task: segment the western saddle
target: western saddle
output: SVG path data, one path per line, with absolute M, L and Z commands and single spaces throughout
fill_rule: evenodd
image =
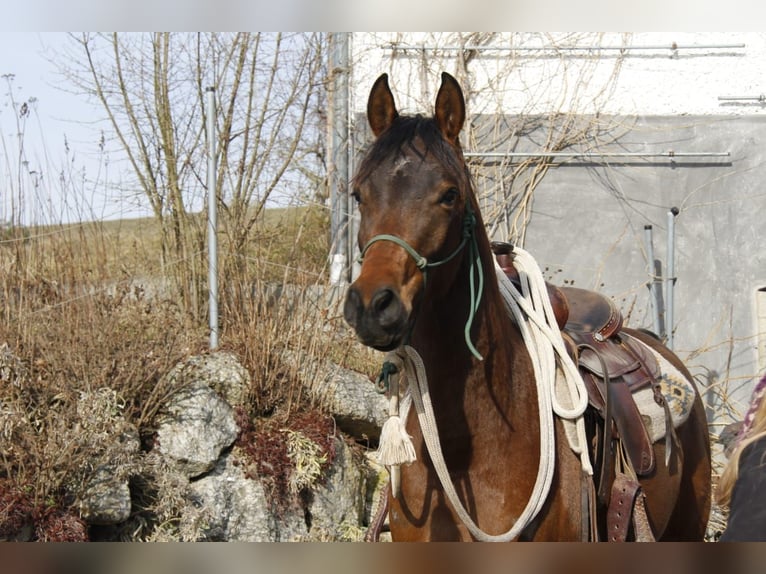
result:
M 654 399 L 666 412 L 666 448 L 672 448 L 675 437 L 668 408 L 659 388 L 660 371 L 657 360 L 645 345 L 623 330 L 623 315 L 610 299 L 596 292 L 569 286 L 557 286 L 546 283 L 556 320 L 568 350 L 578 368 L 587 388 L 590 407 L 586 413 L 594 463 L 597 505 L 607 509 L 605 524 L 600 525 L 601 533 L 606 532 L 609 540 L 623 541 L 627 538 L 632 513 L 635 537 L 652 538 L 651 530 L 643 514 L 643 497 L 637 478 L 653 473 L 656 464 L 653 446 L 644 421 L 632 394 L 647 387 L 652 387 Z M 518 272 L 513 265 L 513 246 L 504 242 L 492 242 L 492 249 L 500 266 L 512 282 L 519 284 Z M 633 513 L 617 512 L 619 506 L 633 509 Z

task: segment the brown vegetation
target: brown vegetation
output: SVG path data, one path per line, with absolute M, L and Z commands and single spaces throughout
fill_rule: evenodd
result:
M 141 470 L 118 450 L 125 433 L 139 431 L 144 451 L 151 449 L 154 414 L 173 389 L 163 376 L 188 355 L 204 352 L 208 345 L 207 325 L 196 322 L 175 300 L 172 289 L 159 288 L 162 279 L 146 254 L 157 239 L 147 222 L 136 221 L 24 230 L 24 237 L 9 235 L 0 244 L 0 345 L 0 406 L 0 538 L 26 537 L 41 540 L 86 540 L 89 534 L 77 512 L 77 497 L 106 455 L 124 461 L 120 471 L 127 479 Z M 269 473 L 275 496 L 285 497 L 289 490 L 289 432 L 299 432 L 321 447 L 322 469 L 332 460 L 335 432 L 331 419 L 322 413 L 321 395 L 309 395 L 299 383 L 298 366 L 283 359 L 284 349 L 299 349 L 316 357 L 329 356 L 342 360 L 354 343 L 349 336 L 337 335 L 340 318 L 331 316 L 322 298 L 314 294 L 318 285 L 325 284 L 326 220 L 318 210 L 296 209 L 269 213 L 260 231 L 262 241 L 243 257 L 242 275 L 224 275 L 221 282 L 221 348 L 235 352 L 249 371 L 253 381 L 248 403 L 241 409 L 242 435 L 237 445 L 259 473 Z M 295 295 L 278 297 L 274 285 L 294 287 Z M 259 417 L 269 417 L 255 427 L 249 422 Z M 34 524 L 34 532 L 21 532 L 26 524 Z M 152 501 L 141 502 L 149 507 L 138 511 L 150 513 Z

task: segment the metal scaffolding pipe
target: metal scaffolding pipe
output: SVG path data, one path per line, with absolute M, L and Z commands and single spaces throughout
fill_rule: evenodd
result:
M 542 151 L 520 152 L 465 152 L 464 157 L 498 158 L 521 157 L 537 157 L 570 158 L 612 157 L 617 158 L 663 157 L 674 158 L 715 157 L 729 157 L 731 152 L 676 152 L 671 150 L 664 152 L 550 152 Z
M 328 173 L 330 186 L 331 228 L 330 281 L 331 285 L 340 285 L 348 282 L 349 243 L 347 233 L 349 217 L 349 196 L 347 189 L 349 178 L 349 86 L 349 33 L 330 33 L 329 49 L 331 82 L 330 101 L 330 153 Z
M 210 341 L 209 345 L 211 350 L 217 349 L 219 333 L 218 316 L 217 235 L 217 222 L 216 145 L 215 122 L 216 111 L 215 102 L 215 87 L 206 88 L 207 96 L 207 124 L 206 128 L 208 149 L 207 181 L 208 201 L 208 273 Z
M 598 46 L 557 46 L 553 45 L 539 46 L 522 45 L 518 46 L 495 46 L 477 45 L 455 46 L 440 46 L 401 44 L 392 43 L 379 46 L 383 49 L 395 50 L 432 51 L 559 51 L 620 51 L 643 50 L 668 50 L 672 51 L 683 50 L 710 49 L 741 49 L 746 47 L 745 43 L 725 44 L 689 44 L 683 45 L 674 42 L 670 44 L 618 46 L 614 45 Z
M 762 103 L 766 101 L 766 94 L 761 94 L 757 96 L 718 96 L 718 101 L 733 101 L 754 100 Z
M 644 225 L 645 235 L 645 240 L 650 269 L 650 277 L 649 288 L 651 297 L 653 316 L 653 330 L 658 336 L 663 337 L 663 331 L 660 319 L 660 301 L 661 297 L 660 284 L 661 279 L 658 272 L 655 259 L 653 244 L 653 230 L 652 225 Z
M 666 287 L 666 319 L 665 326 L 667 335 L 666 344 L 668 348 L 673 349 L 674 340 L 674 286 L 676 281 L 675 270 L 675 242 L 674 238 L 675 232 L 675 218 L 679 212 L 678 207 L 672 207 L 667 214 L 667 259 L 666 268 L 667 270 L 665 279 Z

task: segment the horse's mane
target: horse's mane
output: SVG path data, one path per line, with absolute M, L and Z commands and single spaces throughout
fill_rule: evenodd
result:
M 418 115 L 411 116 L 398 116 L 389 128 L 373 141 L 365 152 L 357 172 L 352 181 L 352 187 L 356 187 L 367 178 L 387 157 L 404 155 L 406 147 L 412 151 L 423 161 L 430 152 L 440 162 L 459 174 L 464 173 L 468 178 L 468 172 L 463 162 L 462 153 L 458 146 L 457 151 L 444 138 L 434 118 Z M 420 145 L 415 146 L 416 140 Z

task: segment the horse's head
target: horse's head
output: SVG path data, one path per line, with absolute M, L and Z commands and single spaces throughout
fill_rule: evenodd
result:
M 397 112 L 386 74 L 380 76 L 371 90 L 367 108 L 368 121 L 376 138 L 360 165 L 353 181 L 353 192 L 361 217 L 358 240 L 362 255 L 361 273 L 348 290 L 344 311 L 345 319 L 356 331 L 361 342 L 380 350 L 390 350 L 405 342 L 412 328 L 426 289 L 430 298 L 447 288 L 460 260 L 476 223 L 470 184 L 459 143 L 459 134 L 465 118 L 464 98 L 456 79 L 444 72 L 436 100 L 434 117 L 400 116 Z

